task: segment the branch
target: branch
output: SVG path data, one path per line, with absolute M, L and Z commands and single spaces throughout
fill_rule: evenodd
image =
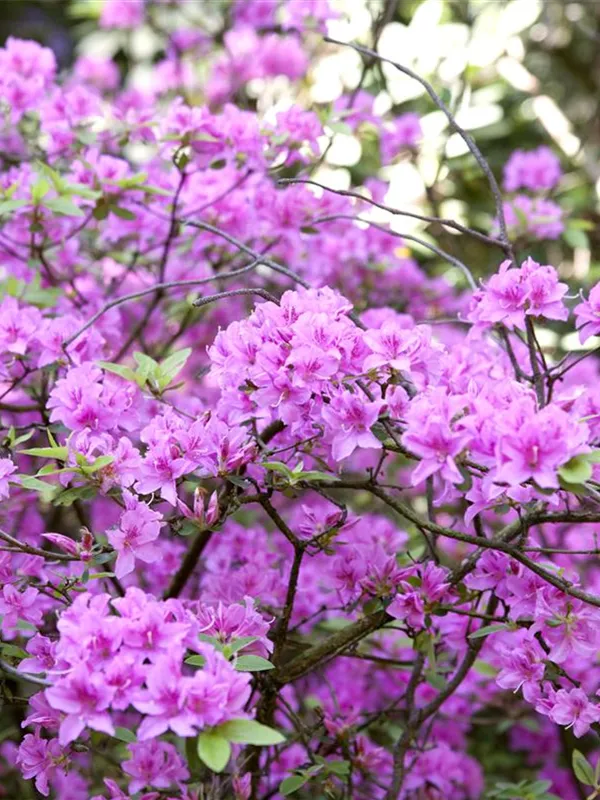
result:
M 215 294 L 207 297 L 200 298 L 193 302 L 193 306 L 198 308 L 220 300 L 236 296 L 254 295 L 260 297 L 265 300 L 273 303 L 279 306 L 279 300 L 267 291 L 259 288 L 240 288 Z
M 282 178 L 276 182 L 281 185 L 298 184 L 304 184 L 313 185 L 329 192 L 342 196 L 351 197 L 362 201 L 396 216 L 403 216 L 430 223 L 436 223 L 473 237 L 487 244 L 503 249 L 504 245 L 501 241 L 449 219 L 419 214 L 414 212 L 405 211 L 380 203 L 357 192 L 350 190 L 335 189 L 311 179 L 291 178 Z
M 40 556 L 46 559 L 50 559 L 60 561 L 80 561 L 80 557 L 62 553 L 57 553 L 49 552 L 40 548 L 24 543 L 7 533 L 0 530 L 0 540 L 5 541 L 22 552 L 34 555 Z
M 381 627 L 392 619 L 385 611 L 381 610 L 373 613 L 347 626 L 293 659 L 274 673 L 273 680 L 280 686 L 290 683 L 302 677 L 315 668 L 324 664 Z
M 235 237 L 208 223 L 195 221 L 187 219 L 182 219 L 178 221 L 184 225 L 188 225 L 192 227 L 210 232 L 224 239 L 237 248 L 256 259 L 257 263 L 267 266 L 279 273 L 286 276 L 305 288 L 310 288 L 310 284 L 305 281 L 298 275 L 285 267 L 257 252 Z
M 196 536 L 192 545 L 185 555 L 184 559 L 165 593 L 163 599 L 175 598 L 179 596 L 195 568 L 204 550 L 212 537 L 213 531 L 210 529 L 202 529 Z
M 238 277 L 256 268 L 261 261 L 255 259 L 249 264 L 237 270 L 200 279 L 181 280 L 155 284 L 145 289 L 117 298 L 108 302 L 97 312 L 78 330 L 63 342 L 63 351 L 67 348 L 97 321 L 103 315 L 113 308 L 153 293 L 169 289 L 191 287 L 207 284 L 216 281 Z
M 322 217 L 311 221 L 312 225 L 339 219 L 346 219 L 367 224 L 387 234 L 403 239 L 415 242 L 430 250 L 443 259 L 454 265 L 462 272 L 470 286 L 475 292 L 477 285 L 469 268 L 461 261 L 440 248 L 416 236 L 394 231 L 370 220 L 351 215 L 336 214 Z
M 493 195 L 500 232 L 500 239 L 502 247 L 508 258 L 514 263 L 515 259 L 513 249 L 508 236 L 501 192 L 492 170 L 473 139 L 457 122 L 453 115 L 435 91 L 429 82 L 408 68 L 392 60 L 386 58 L 372 50 L 353 43 L 344 42 L 328 37 L 323 37 L 326 42 L 351 48 L 363 55 L 379 60 L 384 63 L 388 63 L 399 71 L 421 84 L 437 107 L 444 113 L 452 128 L 463 140 L 472 154 L 486 177 Z

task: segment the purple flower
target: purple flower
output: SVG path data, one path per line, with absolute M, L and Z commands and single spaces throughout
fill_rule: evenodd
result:
M 524 698 L 531 703 L 536 700 L 540 690 L 540 684 L 543 679 L 545 671 L 544 659 L 548 658 L 535 638 L 529 637 L 522 641 L 519 647 L 507 649 L 501 654 L 501 669 L 496 678 L 496 683 L 504 689 L 511 689 L 515 692 L 522 688 Z
M 50 705 L 66 714 L 59 728 L 59 743 L 64 746 L 77 739 L 86 727 L 111 735 L 114 735 L 114 726 L 107 711 L 115 691 L 106 685 L 103 675 L 92 672 L 83 664 L 76 667 L 67 675 L 59 679 L 57 683 L 46 690 L 46 696 Z
M 13 474 L 17 469 L 17 468 L 10 458 L 0 458 L 0 499 L 6 499 L 9 495 L 9 476 Z
M 600 708 L 589 700 L 585 692 L 579 688 L 561 689 L 557 691 L 549 708 L 549 716 L 556 723 L 573 729 L 574 736 L 579 738 L 587 733 L 591 725 L 600 720 Z
M 34 734 L 26 734 L 21 742 L 17 756 L 17 763 L 21 770 L 24 778 L 28 780 L 35 777 L 35 784 L 38 791 L 46 798 L 49 794 L 49 780 L 56 774 L 58 770 L 64 772 L 67 765 L 64 752 L 56 739 L 46 740 L 41 737 L 38 729 Z
M 123 493 L 126 509 L 120 518 L 119 527 L 106 533 L 109 543 L 114 547 L 118 554 L 115 566 L 115 574 L 120 579 L 133 571 L 136 558 L 147 563 L 152 563 L 160 559 L 160 549 L 154 543 L 160 534 L 160 528 L 164 525 L 161 514 L 152 510 L 147 504 L 139 501 L 128 491 L 124 489 Z
M 323 419 L 328 426 L 332 437 L 332 454 L 335 461 L 340 461 L 352 454 L 357 447 L 364 448 L 380 448 L 381 444 L 371 431 L 371 427 L 375 424 L 384 405 L 382 400 L 369 401 L 363 396 L 345 391 L 333 397 L 330 404 L 323 407 Z
M 189 682 L 182 680 L 180 664 L 166 655 L 156 661 L 149 671 L 146 680 L 146 689 L 139 690 L 132 701 L 135 708 L 146 716 L 138 730 L 138 740 L 145 741 L 158 736 L 170 729 L 179 736 L 193 736 L 195 732 L 193 715 L 186 707 L 186 699 L 189 686 Z
M 577 322 L 576 326 L 579 332 L 579 336 L 581 343 L 585 343 L 586 340 L 592 336 L 600 334 L 600 283 L 594 286 L 590 291 L 588 299 L 581 302 L 574 309 L 574 313 L 577 318 Z
M 0 598 L 0 614 L 4 615 L 2 622 L 2 626 L 5 631 L 15 627 L 20 619 L 33 624 L 37 626 L 41 624 L 43 612 L 40 607 L 40 600 L 42 597 L 37 589 L 28 586 L 23 592 L 19 592 L 15 586 L 9 584 L 4 586 Z
M 469 318 L 473 323 L 492 325 L 501 321 L 509 327 L 525 328 L 525 315 L 550 319 L 565 320 L 569 315 L 563 299 L 568 290 L 567 285 L 558 281 L 557 271 L 551 266 L 541 266 L 529 257 L 520 268 L 512 268 L 509 261 L 505 261 L 501 264 L 497 274 L 491 277 L 483 290 L 475 293 Z
M 187 780 L 189 772 L 182 757 L 173 745 L 162 741 L 155 741 L 151 742 L 142 742 L 129 745 L 131 759 L 123 763 L 123 771 L 132 778 L 128 788 L 131 795 L 135 794 L 145 787 L 150 786 L 160 789 L 166 789 L 174 783 Z
M 587 429 L 585 425 L 574 420 L 563 410 L 553 405 L 549 405 L 537 412 L 533 398 L 524 398 L 505 413 L 496 448 L 496 457 L 498 466 L 497 479 L 515 486 L 532 478 L 541 488 L 553 488 L 558 486 L 558 469 L 574 456 L 586 450 Z
M 557 184 L 562 174 L 559 159 L 547 146 L 541 146 L 531 151 L 516 150 L 511 155 L 504 168 L 504 190 L 511 192 L 523 188 L 533 191 L 543 191 L 551 189 Z
M 388 164 L 393 162 L 401 150 L 406 149 L 412 149 L 417 146 L 422 136 L 422 130 L 420 120 L 417 114 L 410 112 L 401 115 L 393 120 L 389 125 L 382 127 L 380 144 L 381 152 L 381 159 L 383 164 Z
M 23 659 L 19 664 L 18 670 L 27 673 L 45 673 L 50 671 L 56 665 L 56 645 L 48 638 L 39 634 L 35 634 L 29 641 L 26 648 L 31 657 Z
M 106 28 L 136 29 L 143 23 L 144 15 L 145 0 L 127 0 L 126 4 L 119 0 L 104 0 L 100 20 L 100 26 Z

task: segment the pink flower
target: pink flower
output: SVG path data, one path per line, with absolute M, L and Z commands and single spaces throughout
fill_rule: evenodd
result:
M 382 129 L 380 145 L 381 151 L 381 159 L 383 164 L 390 164 L 403 149 L 414 149 L 419 142 L 422 136 L 422 130 L 420 120 L 417 114 L 410 112 L 396 117 L 392 123 Z
M 220 602 L 216 607 L 203 604 L 199 606 L 196 613 L 204 634 L 215 637 L 224 644 L 232 642 L 239 638 L 252 637 L 257 640 L 243 649 L 245 653 L 256 653 L 262 655 L 270 653 L 273 648 L 273 643 L 267 636 L 270 625 L 254 608 L 254 601 L 247 595 L 243 603 L 237 603 L 226 605 Z
M 120 0 L 104 0 L 100 18 L 100 26 L 106 28 L 113 28 L 134 29 L 139 27 L 143 23 L 144 17 L 144 10 L 145 0 L 128 0 L 125 3 Z
M 530 702 L 534 701 L 538 696 L 545 671 L 544 659 L 548 658 L 535 638 L 529 637 L 522 641 L 521 645 L 514 648 L 506 648 L 501 655 L 501 663 L 502 667 L 496 678 L 497 684 L 504 689 L 511 689 L 515 692 L 522 688 L 524 698 Z
M 589 299 L 583 301 L 574 308 L 574 313 L 577 318 L 576 326 L 579 332 L 579 336 L 581 343 L 585 343 L 586 340 L 592 336 L 600 334 L 600 282 L 590 289 Z
M 23 592 L 19 592 L 15 586 L 9 584 L 4 586 L 0 598 L 0 614 L 4 615 L 2 625 L 5 631 L 15 627 L 19 619 L 29 622 L 37 626 L 41 624 L 43 612 L 39 606 L 39 598 L 42 597 L 36 588 L 31 587 L 27 587 Z
M 189 459 L 182 457 L 177 446 L 166 443 L 149 448 L 140 468 L 141 475 L 136 482 L 135 489 L 141 494 L 148 494 L 158 491 L 163 499 L 172 505 L 176 506 L 176 482 L 178 478 L 191 471 L 194 465 Z
M 106 533 L 108 540 L 118 553 L 115 568 L 115 574 L 120 579 L 133 571 L 136 559 L 140 559 L 146 563 L 152 563 L 160 559 L 160 549 L 154 543 L 159 536 L 160 529 L 163 525 L 161 514 L 152 510 L 147 504 L 139 501 L 128 491 L 124 489 L 123 493 L 126 509 L 120 518 L 119 527 Z
M 9 476 L 13 474 L 17 469 L 17 468 L 10 458 L 0 458 L 0 499 L 6 499 L 9 495 Z
M 534 191 L 541 191 L 552 189 L 558 182 L 562 174 L 558 157 L 546 146 L 542 146 L 530 151 L 517 150 L 512 153 L 504 168 L 504 190 L 511 192 L 521 188 L 525 188 Z
M 45 673 L 50 671 L 55 666 L 56 660 L 56 645 L 48 638 L 39 634 L 35 634 L 29 641 L 26 648 L 31 657 L 23 659 L 18 666 L 19 671 L 27 673 Z
M 52 422 L 60 421 L 73 431 L 88 427 L 94 430 L 110 428 L 111 415 L 101 401 L 102 389 L 100 382 L 102 374 L 100 369 L 89 362 L 80 366 L 70 369 L 65 377 L 57 380 L 46 406 L 51 410 L 50 418 Z
M 162 741 L 132 743 L 128 746 L 131 754 L 131 759 L 123 763 L 123 771 L 132 778 L 128 788 L 131 795 L 135 794 L 145 787 L 150 786 L 160 789 L 166 789 L 174 783 L 187 780 L 189 772 L 182 757 L 173 745 Z
M 560 664 L 565 662 L 571 655 L 582 659 L 590 658 L 597 651 L 600 638 L 598 631 L 600 614 L 597 610 L 587 607 L 583 601 L 569 597 L 556 589 L 546 587 L 537 590 L 535 598 L 534 625 L 530 630 L 534 632 L 541 631 L 545 639 L 551 646 L 548 658 Z
M 62 773 L 67 765 L 64 759 L 64 754 L 59 743 L 56 739 L 47 740 L 40 737 L 39 729 L 33 734 L 26 734 L 21 742 L 17 756 L 17 763 L 21 770 L 24 778 L 28 780 L 35 777 L 35 784 L 38 791 L 46 798 L 49 794 L 49 781 L 59 769 Z
M 393 617 L 406 623 L 411 627 L 417 630 L 423 628 L 425 616 L 424 603 L 418 592 L 410 591 L 402 594 L 398 594 L 387 608 L 387 612 Z
M 498 466 L 497 479 L 514 486 L 532 478 L 541 488 L 554 488 L 558 486 L 558 469 L 572 457 L 586 450 L 587 429 L 585 425 L 574 420 L 563 410 L 554 405 L 549 405 L 536 412 L 534 401 L 530 398 L 525 398 L 513 405 L 503 416 L 501 429 L 496 448 L 496 457 Z
M 579 688 L 557 690 L 549 711 L 550 718 L 556 723 L 573 729 L 574 736 L 579 738 L 587 733 L 592 723 L 598 722 L 600 718 L 600 708 L 589 700 L 585 692 Z
M 82 663 L 45 691 L 49 704 L 54 708 L 66 714 L 59 728 L 59 743 L 64 746 L 77 739 L 86 727 L 111 735 L 114 735 L 114 726 L 107 711 L 115 691 L 107 686 L 103 675 L 97 672 L 92 672 Z
M 371 431 L 371 427 L 375 424 L 384 405 L 382 400 L 368 401 L 366 397 L 351 393 L 346 391 L 336 395 L 332 399 L 330 404 L 323 407 L 322 415 L 332 434 L 332 454 L 335 461 L 340 461 L 352 454 L 357 447 L 364 448 L 380 448 L 381 444 Z
M 529 257 L 520 268 L 513 268 L 508 260 L 502 263 L 497 273 L 490 278 L 483 290 L 474 294 L 469 319 L 476 324 L 494 324 L 501 322 L 510 327 L 525 328 L 525 315 L 550 319 L 564 320 L 569 316 L 563 300 L 568 290 L 567 285 L 558 281 L 558 275 L 554 267 L 538 264 Z
M 132 701 L 135 708 L 146 716 L 138 730 L 138 741 L 145 741 L 158 736 L 170 729 L 178 736 L 188 737 L 195 734 L 193 714 L 186 708 L 186 700 L 189 682 L 182 680 L 179 663 L 166 655 L 156 661 L 149 671 L 146 680 L 147 689 L 140 689 Z
M 32 306 L 22 307 L 14 297 L 6 296 L 0 304 L 0 347 L 7 352 L 21 356 L 25 354 L 29 348 L 41 323 L 41 315 L 38 309 Z

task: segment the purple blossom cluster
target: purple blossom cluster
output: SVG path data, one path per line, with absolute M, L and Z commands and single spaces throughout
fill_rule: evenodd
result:
M 525 237 L 534 240 L 557 240 L 565 231 L 565 213 L 561 206 L 546 196 L 550 192 L 555 189 L 562 175 L 560 161 L 550 148 L 541 146 L 531 151 L 516 150 L 512 153 L 504 167 L 503 186 L 506 192 L 513 194 L 512 198 L 504 202 L 503 207 L 507 226 L 514 237 Z M 533 196 L 521 192 L 529 191 Z

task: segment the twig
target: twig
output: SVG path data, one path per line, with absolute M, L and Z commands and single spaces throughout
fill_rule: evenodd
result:
M 323 39 L 329 43 L 352 48 L 357 52 L 369 57 L 377 59 L 384 63 L 388 63 L 399 71 L 421 84 L 437 107 L 444 113 L 454 131 L 461 137 L 474 157 L 488 181 L 493 195 L 500 232 L 500 240 L 502 244 L 502 248 L 511 262 L 515 263 L 514 252 L 508 236 L 501 192 L 492 170 L 473 139 L 457 122 L 455 118 L 428 81 L 423 78 L 408 68 L 394 61 L 384 57 L 371 49 L 352 43 L 340 41 L 327 36 Z
M 416 236 L 403 233 L 392 230 L 370 220 L 360 217 L 351 215 L 335 214 L 321 217 L 311 221 L 312 225 L 339 219 L 346 219 L 366 224 L 390 235 L 406 240 L 415 242 L 430 250 L 441 258 L 456 266 L 464 275 L 471 289 L 476 290 L 477 285 L 470 270 L 462 261 L 443 250 Z
M 351 197 L 362 201 L 396 216 L 403 216 L 431 223 L 436 223 L 473 237 L 487 244 L 503 249 L 503 243 L 497 239 L 470 228 L 450 219 L 430 216 L 402 210 L 380 203 L 366 196 L 354 191 L 337 189 L 327 186 L 311 179 L 289 178 L 282 178 L 277 181 L 281 185 L 296 184 L 306 184 L 313 185 L 329 192 L 342 196 Z

